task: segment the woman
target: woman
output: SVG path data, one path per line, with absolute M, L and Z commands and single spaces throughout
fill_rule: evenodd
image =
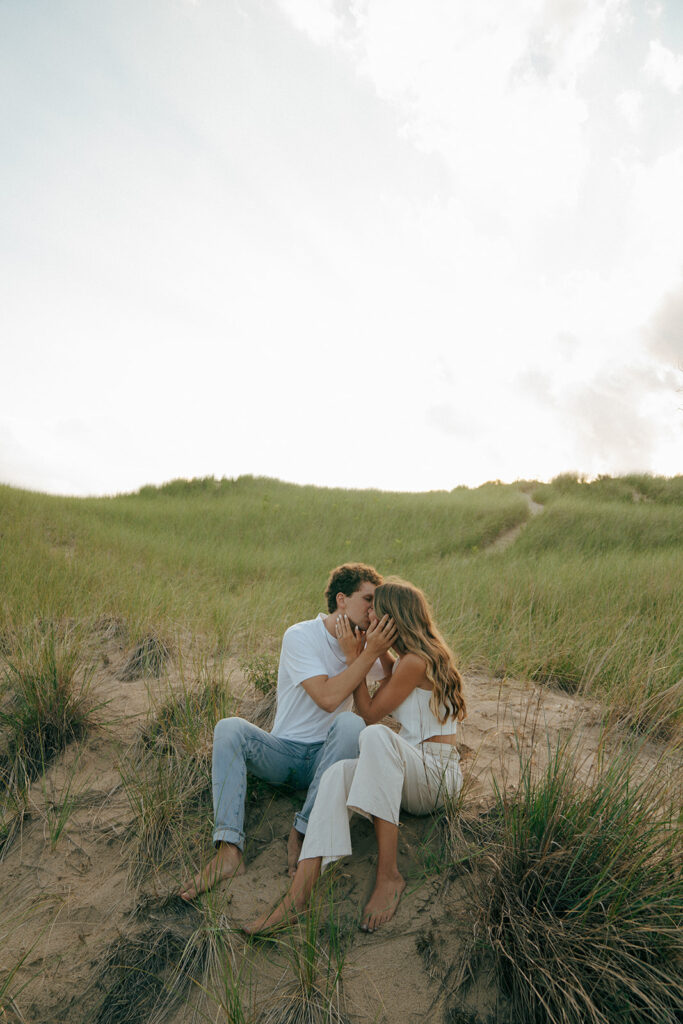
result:
M 356 706 L 368 727 L 360 734 L 360 758 L 337 762 L 325 771 L 308 826 L 292 887 L 283 899 L 269 912 L 244 927 L 248 934 L 271 930 L 307 906 L 313 886 L 327 864 L 351 853 L 349 818 L 354 811 L 373 820 L 378 844 L 378 861 L 375 887 L 363 913 L 361 928 L 369 933 L 392 918 L 406 884 L 397 866 L 398 823 L 401 806 L 413 814 L 427 814 L 458 793 L 462 782 L 456 743 L 456 722 L 466 717 L 462 683 L 450 651 L 433 622 L 424 593 L 407 582 L 394 578 L 377 587 L 374 597 L 374 609 L 368 634 L 392 621 L 397 632 L 392 646 L 397 655 L 391 675 L 382 680 L 372 697 L 364 680 L 354 692 Z M 362 649 L 363 641 L 358 629 L 354 635 L 345 616 L 339 616 L 335 629 L 349 665 Z M 401 726 L 400 736 L 379 722 L 389 713 Z

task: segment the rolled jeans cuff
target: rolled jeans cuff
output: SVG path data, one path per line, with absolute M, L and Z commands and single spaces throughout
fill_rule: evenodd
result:
M 230 827 L 214 828 L 213 837 L 214 844 L 221 842 L 232 844 L 242 851 L 244 850 L 245 841 L 245 837 L 244 833 Z
M 307 830 L 308 824 L 308 819 L 302 817 L 300 813 L 296 813 L 294 821 L 294 828 L 300 833 L 305 835 Z

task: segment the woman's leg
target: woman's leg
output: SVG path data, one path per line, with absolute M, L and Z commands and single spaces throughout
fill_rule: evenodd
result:
M 364 909 L 360 927 L 362 931 L 372 932 L 393 917 L 406 884 L 398 869 L 397 860 L 398 826 L 376 816 L 373 820 L 378 847 L 378 859 L 375 885 L 372 893 Z
M 321 748 L 317 753 L 314 764 L 314 774 L 302 809 L 295 817 L 294 824 L 288 840 L 288 868 L 290 876 L 294 877 L 302 849 L 303 840 L 307 830 L 309 818 L 314 805 L 322 778 L 328 767 L 341 760 L 356 759 L 358 755 L 358 737 L 365 726 L 362 718 L 352 712 L 344 712 L 336 717 Z
M 393 916 L 406 884 L 397 866 L 398 826 L 405 773 L 405 767 L 397 735 L 382 724 L 366 727 L 360 737 L 360 755 L 348 797 L 348 807 L 373 820 L 378 847 L 378 858 L 375 883 L 372 893 L 364 909 L 360 927 L 365 931 L 373 931 Z
M 247 934 L 255 934 L 276 929 L 279 925 L 296 917 L 308 904 L 312 890 L 321 873 L 322 858 L 316 858 L 300 859 L 290 889 L 272 909 L 241 928 Z
M 300 859 L 290 888 L 271 910 L 245 925 L 242 930 L 249 934 L 272 930 L 304 909 L 308 903 L 313 888 L 323 868 L 327 863 L 351 852 L 349 813 L 346 802 L 357 760 L 343 760 L 331 765 L 322 776 L 316 801 L 311 811 Z
M 372 931 L 393 917 L 405 885 L 397 864 L 398 825 L 401 806 L 415 814 L 428 814 L 444 799 L 443 779 L 437 762 L 421 750 L 410 745 L 385 726 L 375 725 L 367 728 L 360 736 L 360 755 L 348 799 L 348 807 L 373 819 L 378 845 L 378 862 L 375 886 L 364 911 L 361 926 L 363 930 Z

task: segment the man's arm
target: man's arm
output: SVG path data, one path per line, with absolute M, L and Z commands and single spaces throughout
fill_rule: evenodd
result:
M 338 675 L 331 677 L 322 675 L 303 680 L 300 684 L 317 705 L 327 712 L 335 711 L 343 701 L 349 697 L 364 679 L 377 658 L 386 653 L 391 645 L 395 636 L 395 628 L 392 621 L 386 615 L 369 637 L 365 647 L 352 663 Z

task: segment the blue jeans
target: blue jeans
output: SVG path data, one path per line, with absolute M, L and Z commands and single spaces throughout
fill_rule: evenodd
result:
M 358 737 L 365 726 L 364 720 L 352 712 L 343 712 L 335 718 L 324 742 L 310 744 L 286 740 L 266 732 L 249 722 L 237 717 L 223 719 L 217 723 L 214 732 L 212 775 L 214 818 L 213 840 L 227 842 L 244 849 L 244 823 L 247 771 L 270 784 L 285 784 L 298 789 L 308 789 L 303 808 L 294 818 L 294 827 L 301 833 L 305 833 L 322 775 L 328 766 L 340 760 L 359 757 Z

